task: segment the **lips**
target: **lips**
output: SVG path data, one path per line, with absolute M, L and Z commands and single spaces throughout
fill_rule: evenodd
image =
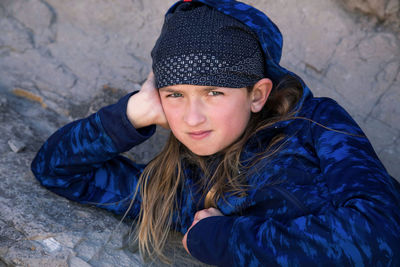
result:
M 198 140 L 204 139 L 205 138 L 210 135 L 211 131 L 212 130 L 207 130 L 209 131 L 201 131 L 189 132 L 188 135 L 192 138 Z

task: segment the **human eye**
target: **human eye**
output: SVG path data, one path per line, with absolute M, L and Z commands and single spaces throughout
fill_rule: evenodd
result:
M 175 98 L 182 97 L 182 94 L 177 92 L 173 92 L 173 93 L 167 95 L 167 97 Z
M 223 95 L 223 93 L 219 91 L 209 91 L 208 95 L 210 96 L 214 96 Z

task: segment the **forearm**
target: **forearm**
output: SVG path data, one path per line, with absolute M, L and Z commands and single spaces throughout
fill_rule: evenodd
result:
M 117 103 L 103 108 L 98 112 L 84 119 L 75 121 L 63 127 L 53 134 L 43 145 L 32 163 L 32 169 L 35 174 L 44 173 L 48 175 L 71 175 L 75 173 L 83 173 L 98 167 L 104 162 L 140 143 L 147 139 L 154 131 L 154 127 L 143 129 L 137 131 L 129 122 L 126 117 L 126 104 L 130 96 L 128 94 Z
M 41 184 L 53 192 L 79 202 L 90 203 L 117 203 L 113 205 L 99 205 L 117 213 L 123 213 L 127 206 L 123 199 L 131 199 L 139 177 L 145 167 L 136 164 L 128 159 L 121 156 L 119 154 L 142 142 L 151 136 L 155 129 L 153 126 L 137 130 L 131 125 L 126 116 L 126 103 L 131 95 L 127 95 L 117 103 L 103 108 L 98 112 L 86 118 L 72 122 L 58 130 L 45 142 L 33 161 L 31 167 L 32 171 Z M 131 214 L 136 214 L 139 208 L 137 201 Z
M 389 216 L 381 215 L 372 208 L 368 207 L 362 200 L 359 204 L 350 203 L 367 209 L 364 214 L 351 207 L 341 207 L 336 209 L 328 210 L 323 214 L 317 215 L 308 215 L 297 218 L 285 223 L 276 220 L 250 216 L 213 217 L 200 221 L 188 234 L 188 248 L 193 256 L 206 263 L 222 266 L 282 266 L 294 265 L 307 266 L 328 266 L 340 264 L 344 266 L 352 266 L 360 264 L 368 266 L 378 264 L 393 266 L 400 263 L 400 257 L 395 253 L 400 247 L 400 235 L 399 228 Z

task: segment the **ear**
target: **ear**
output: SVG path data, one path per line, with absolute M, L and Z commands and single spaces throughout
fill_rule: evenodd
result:
M 267 78 L 264 78 L 260 80 L 253 86 L 253 89 L 250 94 L 251 102 L 251 111 L 254 113 L 261 111 L 267 100 L 269 96 L 273 86 L 273 84 L 271 80 Z

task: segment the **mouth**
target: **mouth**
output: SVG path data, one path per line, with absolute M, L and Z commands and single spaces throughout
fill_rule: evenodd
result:
M 189 132 L 188 135 L 193 139 L 200 140 L 204 138 L 205 138 L 210 135 L 211 131 L 212 130 L 207 130 L 209 131 L 201 131 Z

